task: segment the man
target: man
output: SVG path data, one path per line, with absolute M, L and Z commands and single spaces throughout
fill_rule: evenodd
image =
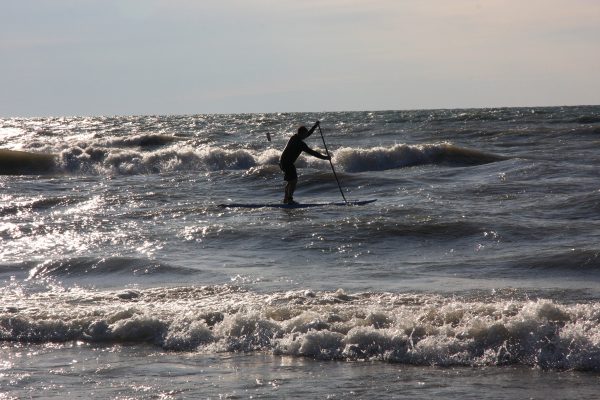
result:
M 322 154 L 309 148 L 307 144 L 303 140 L 309 137 L 320 124 L 318 120 L 309 131 L 305 126 L 301 126 L 298 130 L 298 132 L 291 137 L 281 155 L 279 164 L 284 174 L 284 180 L 287 182 L 285 186 L 284 197 L 283 204 L 296 204 L 293 199 L 293 195 L 297 184 L 297 172 L 294 163 L 303 151 L 315 157 L 325 160 L 331 160 L 330 156 Z

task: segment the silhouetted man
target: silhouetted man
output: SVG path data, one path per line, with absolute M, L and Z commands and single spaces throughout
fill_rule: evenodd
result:
M 303 151 L 315 157 L 325 160 L 330 160 L 331 157 L 320 153 L 311 149 L 303 140 L 309 137 L 320 124 L 318 120 L 309 131 L 305 126 L 301 126 L 298 130 L 298 132 L 291 137 L 281 155 L 279 164 L 284 174 L 284 180 L 287 182 L 285 186 L 284 197 L 283 204 L 295 204 L 293 197 L 298 178 L 296 168 L 294 163 Z

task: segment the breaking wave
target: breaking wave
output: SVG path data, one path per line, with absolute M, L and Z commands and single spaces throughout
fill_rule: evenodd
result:
M 106 143 L 111 146 L 120 147 L 152 147 L 161 146 L 172 143 L 178 140 L 178 138 L 169 135 L 159 134 L 145 134 L 141 135 L 137 135 L 121 138 L 114 138 Z
M 188 147 L 171 147 L 150 151 L 142 151 L 134 149 L 109 149 L 93 147 L 83 148 L 77 146 L 62 151 L 59 156 L 59 164 L 63 170 L 73 173 L 105 173 L 122 175 L 159 173 L 181 171 L 204 171 L 247 170 L 257 167 L 277 165 L 280 153 L 277 149 L 258 151 L 247 149 L 229 149 L 207 146 L 200 148 Z M 463 166 L 478 165 L 503 160 L 503 157 L 445 143 L 422 145 L 396 145 L 389 147 L 363 148 L 340 148 L 334 152 L 334 162 L 343 170 L 350 172 L 378 171 L 419 165 L 440 164 L 455 166 Z M 301 157 L 296 164 L 300 167 L 327 168 L 326 164 L 319 160 Z
M 462 366 L 521 365 L 555 369 L 600 370 L 600 303 L 559 304 L 550 300 L 522 300 L 490 299 L 475 301 L 420 294 L 362 293 L 296 291 L 260 294 L 229 286 L 181 287 L 112 291 L 88 291 L 78 288 L 24 295 L 20 287 L 1 288 L 0 340 L 30 343 L 63 342 L 77 340 L 93 343 L 148 343 L 172 351 L 233 352 L 262 352 L 327 360 L 374 360 L 417 365 Z
M 0 149 L 0 175 L 19 175 L 42 174 L 50 174 L 56 172 L 55 156 L 51 154 Z
M 171 274 L 189 272 L 182 268 L 173 266 L 153 260 L 140 258 L 120 257 L 113 257 L 96 259 L 91 257 L 79 257 L 60 260 L 49 260 L 45 262 L 39 263 L 29 269 L 29 279 L 72 277 L 113 274 L 142 275 L 165 273 Z
M 248 150 L 227 150 L 219 148 L 206 147 L 201 149 L 195 149 L 190 147 L 174 149 L 163 149 L 147 152 L 132 150 L 110 150 L 95 148 L 86 148 L 74 147 L 61 152 L 60 157 L 61 168 L 73 173 L 109 173 L 122 175 L 143 174 L 192 170 L 212 171 L 225 170 L 241 170 L 248 169 L 256 165 L 256 157 Z
M 365 149 L 341 148 L 336 153 L 337 162 L 347 171 L 351 172 L 374 171 L 400 168 L 419 165 L 436 164 L 446 164 L 454 166 L 464 166 L 484 164 L 504 160 L 505 158 L 476 150 L 463 148 L 447 143 L 414 145 L 398 144 L 390 147 L 380 147 Z

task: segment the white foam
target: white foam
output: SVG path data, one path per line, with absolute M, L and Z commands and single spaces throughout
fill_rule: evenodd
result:
M 493 365 L 512 364 L 564 369 L 600 370 L 600 303 L 560 304 L 549 300 L 527 301 L 500 300 L 488 302 L 470 301 L 426 295 L 378 293 L 348 294 L 341 292 L 322 292 L 300 291 L 264 294 L 243 291 L 230 286 L 165 288 L 115 292 L 52 289 L 48 291 L 27 294 L 14 286 L 1 289 L 0 298 L 5 306 L 0 311 L 0 339 L 6 341 L 33 342 L 57 342 L 75 340 L 110 343 L 149 343 L 168 350 L 235 351 L 265 351 L 279 354 L 327 359 L 356 360 L 380 360 L 421 365 Z
M 206 147 L 198 149 L 190 147 L 167 148 L 151 151 L 143 151 L 135 149 L 116 149 L 104 150 L 93 147 L 83 148 L 76 146 L 62 151 L 59 156 L 61 167 L 66 171 L 78 173 L 89 173 L 127 175 L 196 170 L 207 171 L 234 170 L 246 170 L 256 165 L 261 156 L 244 149 L 228 150 L 220 148 Z M 267 156 L 266 160 L 272 163 L 272 156 Z
M 171 145 L 148 149 L 129 146 L 121 147 L 104 147 L 108 144 L 90 143 L 78 143 L 61 150 L 59 154 L 59 166 L 65 171 L 77 173 L 112 174 L 125 175 L 197 170 L 202 171 L 244 170 L 264 166 L 274 166 L 278 164 L 281 149 L 270 148 L 262 150 L 254 150 L 243 148 L 224 148 L 205 145 L 198 147 L 173 140 Z M 444 162 L 462 164 L 477 164 L 500 160 L 500 157 L 473 150 L 465 149 L 446 143 L 436 143 L 419 145 L 398 144 L 388 147 L 358 148 L 344 147 L 336 150 L 333 160 L 340 169 L 351 172 L 375 171 Z M 309 156 L 303 155 L 295 162 L 298 168 L 328 168 L 327 163 Z M 136 143 L 148 139 L 144 136 L 127 139 L 126 143 Z M 124 138 L 116 141 L 122 144 Z
M 444 142 L 418 145 L 398 144 L 389 147 L 353 148 L 346 147 L 338 149 L 335 153 L 336 163 L 348 172 L 376 171 L 400 168 L 411 166 L 442 163 L 476 165 L 501 160 L 501 157 L 470 149 L 463 148 Z

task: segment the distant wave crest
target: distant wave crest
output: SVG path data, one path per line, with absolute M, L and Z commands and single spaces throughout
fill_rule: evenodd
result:
M 197 147 L 187 144 L 177 143 L 173 137 L 161 135 L 149 136 L 137 136 L 126 139 L 113 140 L 109 143 L 78 143 L 62 150 L 56 154 L 47 154 L 7 150 L 0 150 L 0 174 L 49 174 L 56 173 L 133 175 L 183 171 L 206 171 L 247 170 L 257 167 L 278 165 L 280 149 L 255 150 L 244 148 L 226 148 L 204 145 Z M 377 171 L 429 164 L 441 164 L 455 166 L 478 165 L 503 160 L 503 157 L 446 143 L 416 145 L 398 144 L 387 147 L 359 148 L 344 147 L 334 151 L 334 163 L 342 170 L 349 172 Z M 297 163 L 297 167 L 328 168 L 328 164 L 310 157 L 301 156 Z
M 505 158 L 471 149 L 462 148 L 448 143 L 416 145 L 397 144 L 390 147 L 378 147 L 366 149 L 341 148 L 336 153 L 336 160 L 345 170 L 350 172 L 373 171 L 392 169 L 418 165 L 435 164 L 447 164 L 459 166 L 466 165 L 476 165 L 499 161 Z
M 56 173 L 56 157 L 52 154 L 41 153 L 35 152 L 17 151 L 4 149 L 0 149 L 0 175 L 19 175 L 42 174 Z
M 227 150 L 219 148 L 207 147 L 196 149 L 190 147 L 161 149 L 153 151 L 140 151 L 132 149 L 123 149 L 109 150 L 91 147 L 85 149 L 74 147 L 61 152 L 59 159 L 64 170 L 75 173 L 109 173 L 122 175 L 145 174 L 192 170 L 215 171 L 220 170 L 239 169 L 244 170 L 255 166 L 257 162 L 255 155 L 244 149 L 232 150 Z
M 61 168 L 68 172 L 79 173 L 107 173 L 128 175 L 197 170 L 204 171 L 245 170 L 262 166 L 277 166 L 280 150 L 268 149 L 261 152 L 248 149 L 228 149 L 210 146 L 195 148 L 191 146 L 162 148 L 152 151 L 146 151 L 134 149 L 107 149 L 95 147 L 82 148 L 77 145 L 61 152 L 59 156 Z M 348 172 L 376 171 L 431 164 L 442 164 L 454 166 L 478 165 L 503 160 L 503 157 L 446 143 L 413 145 L 399 144 L 388 147 L 360 148 L 341 148 L 334 151 L 334 161 L 339 168 Z M 297 163 L 298 167 L 326 168 L 327 164 L 302 156 Z
M 28 273 L 28 280 L 38 279 L 64 277 L 75 277 L 97 275 L 104 275 L 112 273 L 117 274 L 149 275 L 150 274 L 169 273 L 173 274 L 183 272 L 183 269 L 152 260 L 122 257 L 103 258 L 99 259 L 85 257 L 60 260 L 49 260 L 31 267 Z

